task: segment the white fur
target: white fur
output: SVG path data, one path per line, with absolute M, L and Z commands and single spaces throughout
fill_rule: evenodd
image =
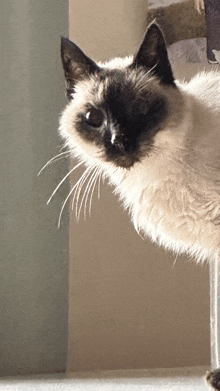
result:
M 103 68 L 114 69 L 123 69 L 130 65 L 131 64 L 133 60 L 133 56 L 128 56 L 123 58 L 119 57 L 114 58 L 108 61 L 103 63 L 104 62 L 99 62 L 98 65 Z
M 115 191 L 123 202 L 125 207 L 129 209 L 136 231 L 148 236 L 154 241 L 161 245 L 178 253 L 185 252 L 199 260 L 211 259 L 219 256 L 220 248 L 220 74 L 216 72 L 204 73 L 195 76 L 189 83 L 177 83 L 178 87 L 182 93 L 184 117 L 172 117 L 165 129 L 157 133 L 155 137 L 154 148 L 151 153 L 130 169 L 118 168 L 103 159 L 102 153 L 97 146 L 84 141 L 74 129 L 73 125 L 76 111 L 83 108 L 84 104 L 91 98 L 90 82 L 80 82 L 77 87 L 77 99 L 70 102 L 64 111 L 60 123 L 60 131 L 70 148 L 75 150 L 74 155 L 84 161 L 87 166 L 94 165 L 100 166 L 104 173 L 115 187 Z M 132 57 L 124 59 L 115 59 L 101 66 L 112 68 L 117 67 L 123 68 L 132 62 Z M 96 99 L 101 98 L 103 85 L 100 85 L 97 89 Z M 175 97 L 171 98 L 175 102 Z

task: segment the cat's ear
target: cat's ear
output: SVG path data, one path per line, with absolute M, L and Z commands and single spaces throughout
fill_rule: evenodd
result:
M 98 65 L 92 60 L 84 54 L 82 50 L 74 43 L 67 38 L 61 37 L 61 57 L 66 81 L 67 95 L 69 99 L 71 99 L 71 95 L 74 91 L 75 84 L 80 80 L 98 71 L 99 69 Z
M 158 76 L 161 82 L 168 84 L 174 84 L 174 79 L 172 69 L 169 61 L 168 56 L 165 39 L 160 29 L 156 23 L 152 23 L 148 28 L 143 41 L 134 59 L 132 66 L 139 66 L 143 67 L 148 70 L 152 69 L 153 73 Z

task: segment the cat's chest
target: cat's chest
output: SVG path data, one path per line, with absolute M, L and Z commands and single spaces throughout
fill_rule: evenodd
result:
M 161 169 L 156 179 L 153 180 L 149 175 L 141 178 L 137 176 L 124 181 L 124 184 L 119 191 L 126 207 L 130 209 L 131 216 L 136 230 L 148 236 L 154 241 L 162 244 L 166 247 L 176 251 L 180 251 L 194 248 L 195 252 L 200 250 L 202 245 L 208 252 L 212 245 L 220 246 L 220 200 L 219 195 L 207 189 L 205 184 L 188 182 L 187 174 L 180 171 L 175 174 L 173 172 L 165 174 L 165 171 L 161 165 Z M 203 191 L 200 190 L 203 185 Z

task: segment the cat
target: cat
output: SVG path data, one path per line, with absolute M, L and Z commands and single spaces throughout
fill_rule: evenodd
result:
M 67 96 L 69 101 L 61 116 L 59 132 L 73 155 L 86 165 L 88 172 L 101 173 L 115 187 L 115 191 L 129 212 L 135 228 L 142 236 L 147 236 L 160 245 L 177 253 L 186 253 L 202 262 L 218 259 L 220 255 L 220 73 L 216 71 L 199 73 L 188 83 L 175 80 L 168 56 L 165 38 L 158 25 L 154 21 L 148 28 L 140 47 L 134 56 L 113 59 L 104 63 L 97 63 L 91 59 L 75 44 L 66 38 L 61 38 L 61 57 L 65 75 Z M 220 389 L 220 369 L 207 374 L 207 381 L 216 389 Z

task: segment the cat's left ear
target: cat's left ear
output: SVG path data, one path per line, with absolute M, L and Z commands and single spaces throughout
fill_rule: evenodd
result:
M 148 72 L 151 68 L 154 74 L 160 79 L 162 83 L 169 84 L 174 84 L 174 79 L 172 70 L 171 65 L 169 61 L 165 40 L 163 35 L 160 29 L 156 23 L 152 23 L 148 28 L 143 41 L 137 53 L 131 66 L 135 67 L 139 66 L 145 68 Z
M 71 94 L 74 93 L 74 88 L 77 82 L 78 81 L 96 72 L 100 69 L 96 63 L 91 59 L 85 55 L 83 51 L 74 43 L 67 38 L 61 37 L 61 57 L 66 81 L 67 95 L 70 100 L 72 98 Z

